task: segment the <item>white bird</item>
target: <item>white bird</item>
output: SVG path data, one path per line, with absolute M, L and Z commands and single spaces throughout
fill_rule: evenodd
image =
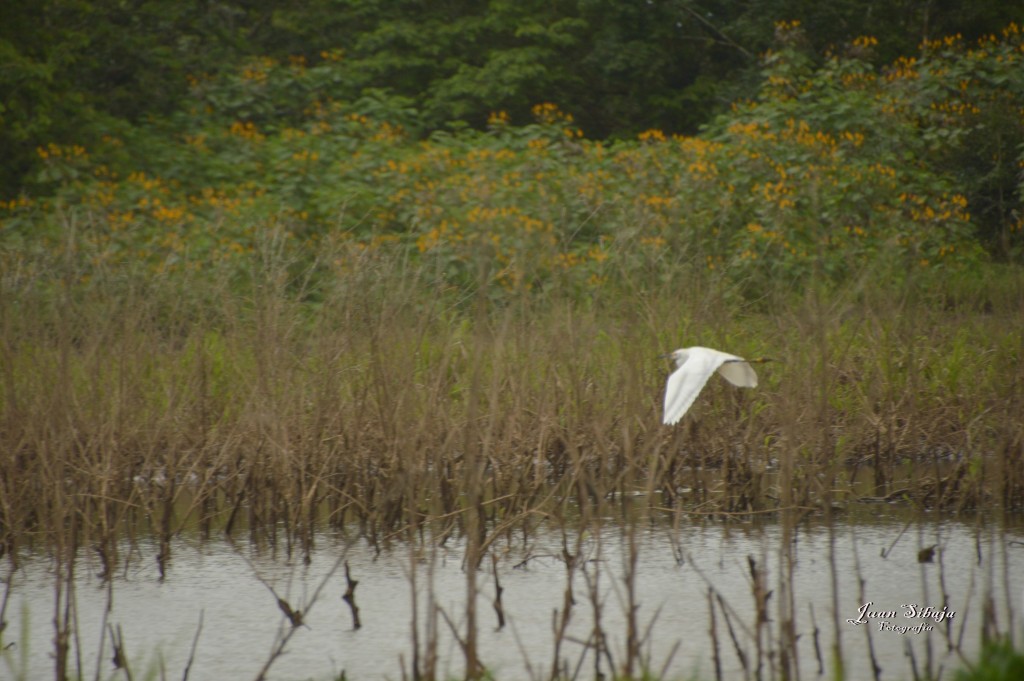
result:
M 729 382 L 740 387 L 752 388 L 757 386 L 758 378 L 750 363 L 772 361 L 765 358 L 749 360 L 727 353 L 704 347 L 696 346 L 676 350 L 668 355 L 676 362 L 677 368 L 668 378 L 665 391 L 663 423 L 667 425 L 676 424 L 691 406 L 711 376 L 716 370 Z

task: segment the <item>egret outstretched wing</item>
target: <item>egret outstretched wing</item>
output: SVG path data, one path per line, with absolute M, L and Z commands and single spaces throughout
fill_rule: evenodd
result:
M 734 385 L 740 387 L 753 388 L 758 386 L 758 379 L 756 374 L 750 363 L 737 357 L 733 359 L 727 359 L 718 369 L 719 373 L 727 380 Z

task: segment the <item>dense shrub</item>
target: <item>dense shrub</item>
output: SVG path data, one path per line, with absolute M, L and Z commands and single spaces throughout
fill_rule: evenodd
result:
M 328 98 L 341 55 L 324 52 L 318 62 L 258 60 L 222 77 L 193 78 L 190 98 L 172 121 L 125 129 L 94 148 L 51 144 L 36 150 L 45 167 L 38 180 L 46 200 L 15 199 L 1 213 L 6 258 L 20 258 L 33 249 L 76 255 L 84 282 L 92 269 L 142 263 L 153 271 L 243 267 L 268 225 L 283 226 L 294 262 L 311 264 L 333 243 L 331 262 L 318 262 L 323 272 L 380 249 L 400 249 L 433 265 L 447 283 L 466 287 L 484 272 L 497 290 L 540 290 L 556 285 L 584 290 L 622 280 L 662 279 L 681 267 L 711 269 L 751 291 L 818 278 L 833 282 L 918 268 L 968 268 L 989 256 L 1020 259 L 1024 83 L 1024 45 L 1016 25 L 971 47 L 956 37 L 923 45 L 920 54 L 877 71 L 868 57 L 875 39 L 859 38 L 816 68 L 803 50 L 797 22 L 778 25 L 779 49 L 764 56 L 763 89 L 755 101 L 739 103 L 695 138 L 648 130 L 633 140 L 605 142 L 586 139 L 571 115 L 548 103 L 535 105 L 531 122 L 513 122 L 505 112 L 493 112 L 486 131 L 461 130 L 418 137 L 418 112 L 404 99 L 376 93 L 351 102 Z

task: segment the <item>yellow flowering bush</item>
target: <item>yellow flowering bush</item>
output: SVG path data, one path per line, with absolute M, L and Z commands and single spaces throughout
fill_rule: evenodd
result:
M 570 115 L 551 102 L 534 106 L 531 121 L 514 121 L 506 111 L 493 111 L 484 130 L 458 129 L 423 137 L 416 132 L 416 113 L 401 99 L 373 92 L 355 103 L 332 100 L 327 86 L 344 53 L 324 52 L 320 62 L 255 60 L 233 75 L 191 79 L 193 95 L 172 137 L 157 129 L 125 139 L 110 135 L 98 149 L 50 144 L 37 150 L 48 171 L 38 181 L 53 188 L 53 200 L 9 200 L 0 205 L 0 224 L 13 243 L 65 248 L 67 215 L 76 214 L 84 267 L 140 263 L 154 272 L 246 267 L 263 230 L 285 230 L 294 263 L 317 263 L 326 244 L 346 244 L 333 268 L 375 252 L 399 251 L 434 268 L 455 289 L 476 285 L 482 273 L 497 292 L 541 291 L 554 286 L 582 292 L 628 280 L 669 276 L 678 267 L 710 269 L 755 290 L 775 281 L 798 282 L 815 275 L 837 282 L 869 271 L 971 266 L 997 243 L 999 257 L 1020 257 L 1024 83 L 1020 30 L 1015 26 L 972 47 L 955 38 L 935 42 L 879 71 L 856 55 L 876 47 L 876 39 L 864 35 L 816 68 L 800 55 L 798 22 L 778 24 L 779 49 L 766 55 L 763 88 L 755 101 L 739 102 L 698 136 L 677 136 L 652 128 L 627 141 L 588 140 Z

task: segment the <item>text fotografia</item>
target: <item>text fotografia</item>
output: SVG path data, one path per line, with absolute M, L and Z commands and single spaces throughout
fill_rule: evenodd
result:
M 879 631 L 889 631 L 901 634 L 912 633 L 917 634 L 934 629 L 932 622 L 938 623 L 954 618 L 956 613 L 945 605 L 941 609 L 928 606 L 923 608 L 916 604 L 901 604 L 901 611 L 893 610 L 872 610 L 873 602 L 867 602 L 860 607 L 856 618 L 846 619 L 848 623 L 856 625 L 868 624 L 873 620 L 877 621 Z M 915 625 L 905 620 L 919 620 Z M 896 622 L 901 616 L 904 622 Z

